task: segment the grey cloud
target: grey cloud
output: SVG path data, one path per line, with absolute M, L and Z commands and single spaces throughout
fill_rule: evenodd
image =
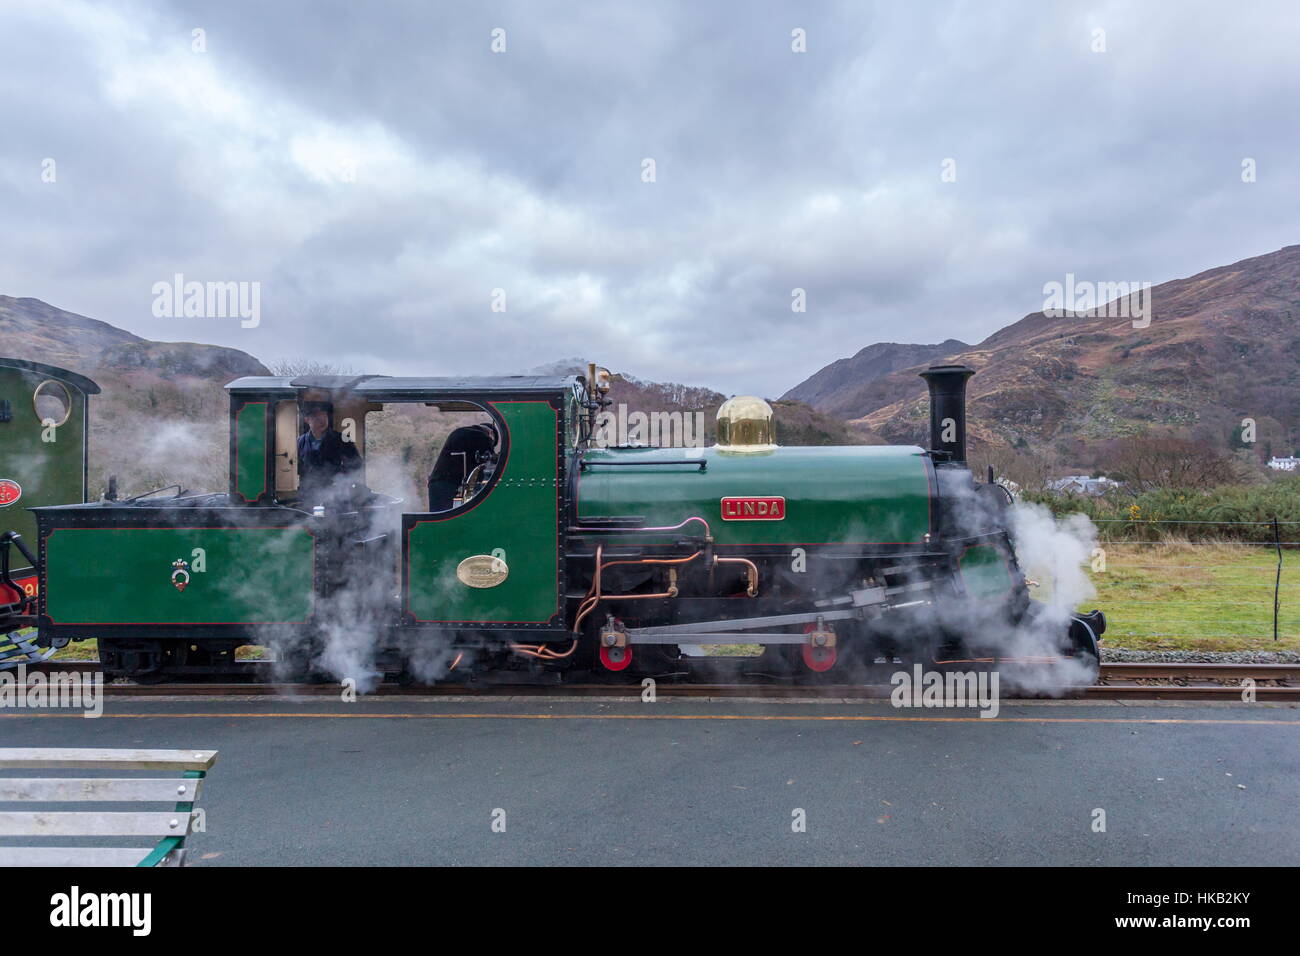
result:
M 1288 3 L 1000 4 L 605 4 L 235 3 L 15 4 L 0 10 L 0 82 L 7 134 L 0 142 L 0 292 L 34 296 L 154 338 L 203 340 L 242 348 L 264 358 L 304 354 L 378 372 L 491 372 L 580 353 L 645 377 L 777 395 L 827 362 L 878 340 L 977 340 L 1042 304 L 1042 285 L 1069 272 L 1100 279 L 1161 281 L 1294 243 L 1297 201 L 1294 51 L 1300 32 Z M 264 323 L 251 331 L 217 319 L 159 320 L 150 315 L 150 286 L 181 271 L 189 278 L 261 281 Z M 58 159 L 58 184 L 40 183 L 42 157 Z M 489 52 L 489 30 L 507 29 L 508 53 Z M 806 29 L 809 53 L 790 53 L 790 29 Z M 1244 156 L 1259 161 L 1259 182 L 1239 181 Z M 790 313 L 792 288 L 807 289 L 808 313 Z M 506 288 L 509 312 L 489 312 L 489 295 Z M 189 52 L 192 28 L 205 29 L 208 53 Z M 656 159 L 658 182 L 639 181 L 642 158 Z M 940 162 L 956 159 L 958 182 L 940 183 Z M 1107 53 L 1089 51 L 1092 29 L 1106 29 Z M 356 182 L 341 180 L 343 162 L 355 162 Z

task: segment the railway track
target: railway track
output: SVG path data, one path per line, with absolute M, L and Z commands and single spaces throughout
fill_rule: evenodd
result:
M 1085 690 L 1085 697 L 1109 699 L 1190 699 L 1235 701 L 1243 699 L 1243 681 L 1249 679 L 1256 682 L 1253 692 L 1256 700 L 1300 701 L 1300 664 L 1175 663 L 1111 663 L 1102 665 L 1098 684 Z
M 1074 696 L 1090 699 L 1168 700 L 1212 700 L 1235 701 L 1243 699 L 1244 679 L 1252 679 L 1255 700 L 1300 701 L 1300 664 L 1174 663 L 1105 663 L 1097 685 L 1078 689 Z M 107 696 L 304 696 L 334 697 L 340 693 L 337 683 L 278 683 L 271 679 L 269 662 L 241 662 L 222 680 L 200 680 L 182 683 L 152 683 L 114 682 L 103 687 Z M 830 698 L 843 700 L 888 698 L 893 687 L 888 684 L 802 684 L 780 683 L 708 684 L 660 680 L 655 694 L 665 697 L 700 698 Z M 642 684 L 580 684 L 469 682 L 425 686 L 384 683 L 370 693 L 377 696 L 590 697 L 640 697 Z M 94 673 L 100 669 L 96 662 L 57 661 L 31 667 L 28 671 Z

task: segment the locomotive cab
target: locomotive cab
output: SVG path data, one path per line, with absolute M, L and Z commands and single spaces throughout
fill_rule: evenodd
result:
M 100 392 L 98 385 L 86 377 L 50 365 L 13 358 L 0 358 L 0 669 L 41 657 L 26 639 L 3 636 L 35 625 L 35 604 L 38 587 L 37 524 L 31 508 L 85 502 L 87 491 L 89 397 Z
M 360 390 L 360 383 L 381 377 L 350 378 L 324 376 L 290 380 L 242 379 L 228 386 L 232 396 L 230 494 L 242 503 L 259 504 L 269 500 L 280 505 L 310 505 L 301 496 L 303 469 L 299 451 L 301 439 L 310 432 L 305 416 L 318 409 L 326 413 L 326 429 L 355 450 L 358 464 L 348 477 L 354 496 L 371 504 L 405 505 L 418 512 L 430 468 L 421 462 L 445 462 L 450 489 L 440 507 L 429 506 L 429 511 L 446 511 L 466 504 L 489 485 L 500 459 L 501 443 L 493 415 L 483 404 L 465 400 L 440 398 L 435 394 L 374 397 L 375 385 Z M 263 421 L 272 432 L 269 482 L 263 473 L 269 467 L 259 451 Z M 384 418 L 401 417 L 401 428 L 388 428 Z M 398 461 L 380 460 L 387 453 Z
M 468 632 L 506 643 L 525 633 L 530 640 L 565 640 L 562 518 L 567 475 L 577 451 L 578 419 L 587 402 L 580 377 L 414 378 L 376 376 L 242 378 L 230 383 L 229 485 L 225 494 L 176 494 L 39 509 L 41 551 L 40 640 L 45 643 L 97 638 L 106 670 L 137 676 L 221 668 L 242 643 L 318 651 L 345 632 L 364 634 L 377 647 L 447 644 Z M 320 502 L 306 492 L 298 448 L 312 409 L 325 411 L 328 430 L 351 447 L 356 467 L 342 475 L 343 487 Z M 439 457 L 453 464 L 454 487 L 438 509 L 429 508 L 423 484 Z M 456 438 L 463 428 L 481 436 L 473 445 Z

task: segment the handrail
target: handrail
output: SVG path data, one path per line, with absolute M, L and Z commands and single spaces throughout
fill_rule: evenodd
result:
M 580 470 L 585 470 L 589 467 L 602 466 L 621 466 L 628 467 L 651 466 L 682 465 L 696 465 L 701 472 L 707 471 L 707 459 L 674 459 L 673 460 L 627 461 L 583 460 L 580 464 Z
M 26 546 L 23 542 L 20 533 L 13 531 L 7 531 L 0 534 L 0 547 L 3 551 L 4 557 L 4 571 L 8 571 L 8 545 L 11 541 L 33 568 L 39 568 L 39 561 Z

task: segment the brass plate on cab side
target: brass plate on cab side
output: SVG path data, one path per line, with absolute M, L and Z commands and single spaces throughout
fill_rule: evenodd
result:
M 478 588 L 488 588 L 497 586 L 506 580 L 509 570 L 504 560 L 490 555 L 472 555 L 459 562 L 456 573 L 459 580 L 467 586 Z

